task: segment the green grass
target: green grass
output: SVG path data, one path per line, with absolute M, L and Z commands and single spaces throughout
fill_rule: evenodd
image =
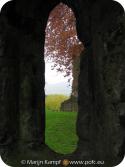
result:
M 46 113 L 46 144 L 52 149 L 58 153 L 67 154 L 72 153 L 76 148 L 78 137 L 77 139 L 76 130 L 76 124 L 77 112 L 52 112 L 47 110 Z
M 60 111 L 60 107 L 61 103 L 69 98 L 68 96 L 63 95 L 59 94 L 61 95 L 47 95 L 46 98 L 46 110 L 49 111 L 47 110 L 52 111 L 57 111 L 55 112 Z

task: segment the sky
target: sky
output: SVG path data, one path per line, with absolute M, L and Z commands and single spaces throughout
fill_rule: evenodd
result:
M 53 63 L 49 62 L 44 61 L 46 62 L 45 65 L 45 81 L 46 85 L 45 86 L 45 90 L 46 94 L 61 94 L 70 95 L 71 93 L 71 85 L 72 81 L 69 83 L 68 81 L 69 77 L 64 77 L 64 73 L 57 72 L 54 68 L 54 70 L 51 69 L 51 65 L 52 67 Z

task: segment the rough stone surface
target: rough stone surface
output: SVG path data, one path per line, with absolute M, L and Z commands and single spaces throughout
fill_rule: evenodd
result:
M 61 103 L 60 111 L 69 112 L 77 112 L 78 110 L 78 101 L 77 97 L 73 96 L 72 96 L 67 100 L 65 100 L 65 101 Z

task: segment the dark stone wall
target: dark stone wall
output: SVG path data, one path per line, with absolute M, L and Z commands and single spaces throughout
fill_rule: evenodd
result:
M 86 158 L 99 160 L 104 158 L 106 166 L 112 166 L 122 159 L 124 152 L 124 134 L 125 127 L 124 120 L 125 116 L 124 111 L 124 103 L 125 99 L 124 95 L 125 87 L 124 77 L 125 73 L 124 50 L 124 37 L 125 31 L 124 12 L 121 6 L 117 3 L 109 0 L 105 1 L 75 0 L 70 1 L 66 0 L 63 2 L 73 9 L 76 19 L 76 25 L 78 36 L 85 47 L 85 52 L 81 55 L 79 80 L 78 89 L 78 105 L 77 134 L 79 138 L 77 150 L 70 157 L 78 157 L 79 159 L 86 160 Z M 17 146 L 24 145 L 28 148 L 37 148 L 45 144 L 45 98 L 44 87 L 45 83 L 44 72 L 44 50 L 45 30 L 48 17 L 51 10 L 61 1 L 32 1 L 16 0 L 8 3 L 3 8 L 0 17 L 0 108 L 0 113 L 1 117 L 0 126 L 0 147 L 10 149 L 11 145 L 16 150 Z M 34 156 L 37 157 L 37 151 Z M 51 155 L 55 156 L 55 152 Z M 30 151 L 28 153 L 30 156 Z
M 11 26 L 8 25 L 8 20 L 4 17 L 1 16 L 1 42 L 1 55 L 0 59 L 1 59 L 0 65 L 1 85 L 1 93 L 0 102 L 1 110 L 0 108 L 1 116 L 1 121 L 0 125 L 1 133 L 2 133 L 0 137 L 1 142 L 1 146 L 7 146 L 11 144 L 11 142 L 16 143 L 18 137 L 19 131 L 19 111 L 18 113 L 19 107 L 19 100 L 18 102 L 19 96 L 19 63 L 18 59 L 19 49 L 19 45 L 17 35 L 17 31 L 14 31 Z
M 91 5 L 89 3 L 87 11 L 76 13 L 77 23 L 77 31 L 79 38 L 85 46 L 85 51 L 83 56 L 81 56 L 81 61 L 79 81 L 79 89 L 78 104 L 79 108 L 77 124 L 77 133 L 79 137 L 78 147 L 79 157 L 83 157 L 86 156 L 103 159 L 110 164 L 116 163 L 116 161 L 120 161 L 123 157 L 124 151 L 124 131 L 123 126 L 125 125 L 120 124 L 120 120 L 124 121 L 124 116 L 122 116 L 123 119 L 120 118 L 119 113 L 119 106 L 121 93 L 124 88 L 124 77 L 120 78 L 124 75 L 124 37 L 124 11 L 122 7 L 116 2 L 102 1 L 97 1 Z M 111 47 L 112 54 L 109 50 L 105 50 L 108 45 Z M 107 43 L 107 39 L 111 39 L 109 43 Z M 122 115 L 123 113 L 123 103 L 122 105 Z M 121 151 L 120 146 L 122 149 Z
M 1 73 L 2 77 L 1 78 L 4 88 L 1 87 L 2 93 L 1 97 L 3 101 L 1 101 L 1 106 L 3 106 L 4 111 L 2 113 L 5 121 L 1 123 L 1 133 L 5 133 L 1 135 L 1 140 L 4 140 L 2 144 L 3 146 L 7 145 L 6 140 L 11 142 L 8 144 L 20 143 L 24 142 L 31 146 L 40 144 L 45 143 L 45 98 L 44 87 L 45 83 L 44 72 L 44 50 L 45 30 L 48 17 L 49 16 L 44 14 L 41 20 L 30 17 L 26 15 L 25 17 L 20 13 L 16 10 L 16 5 L 14 2 L 10 2 L 3 7 L 1 14 L 1 37 L 3 41 L 4 45 L 1 49 L 2 49 L 3 53 L 1 57 Z M 12 133 L 11 130 L 11 125 L 12 127 Z M 5 131 L 3 132 L 3 128 Z M 3 100 L 2 95 L 4 98 Z

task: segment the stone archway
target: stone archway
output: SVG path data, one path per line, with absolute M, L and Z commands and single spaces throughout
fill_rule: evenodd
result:
M 122 44 L 119 56 L 121 59 L 115 56 L 111 59 L 115 53 L 111 52 L 110 48 L 115 47 L 111 33 L 117 33 L 121 24 L 120 30 L 124 35 L 123 20 L 122 20 L 124 11 L 118 3 L 110 1 L 92 1 L 74 0 L 70 1 L 62 1 L 74 10 L 77 22 L 77 31 L 79 39 L 83 42 L 86 49 L 85 55 L 81 57 L 79 84 L 79 111 L 77 125 L 77 133 L 79 137 L 78 147 L 75 153 L 71 157 L 76 156 L 80 159 L 92 158 L 97 159 L 104 159 L 106 164 L 112 166 L 122 159 L 124 151 L 120 149 L 124 142 L 124 136 L 122 132 L 123 130 L 120 123 L 120 134 L 117 130 L 113 132 L 111 127 L 114 127 L 114 122 L 110 123 L 111 118 L 118 119 L 118 124 L 120 119 L 124 118 L 124 112 L 119 119 L 118 111 L 121 113 L 125 100 L 121 95 L 124 90 L 124 66 L 123 51 L 124 45 L 122 36 L 121 41 Z M 31 1 L 26 1 L 17 0 L 8 3 L 2 8 L 0 19 L 1 25 L 1 55 L 1 79 L 1 98 L 0 103 L 2 107 L 1 109 L 2 121 L 0 125 L 0 144 L 2 149 L 10 150 L 11 146 L 16 145 L 12 148 L 16 151 L 18 144 L 24 144 L 24 150 L 29 148 L 35 149 L 44 144 L 44 134 L 45 128 L 44 123 L 45 119 L 44 98 L 45 100 L 44 89 L 44 62 L 43 58 L 44 52 L 45 28 L 50 11 L 60 2 L 58 1 L 44 1 L 44 3 L 39 0 L 37 2 Z M 22 96 L 18 93 L 21 89 L 19 78 L 23 81 L 24 77 L 28 84 L 29 92 Z M 21 132 L 21 127 L 20 120 L 23 120 L 23 115 L 28 114 L 28 120 L 25 121 L 26 133 Z M 32 114 L 29 112 L 23 113 L 21 101 L 31 108 Z M 113 144 L 114 142 L 111 136 L 114 132 L 118 138 L 120 135 L 120 141 L 114 140 L 118 144 Z M 114 59 L 116 69 L 112 66 L 108 69 Z M 29 99 L 23 102 L 24 97 Z M 37 109 L 35 114 L 32 109 Z M 119 60 L 120 64 L 116 64 Z M 109 35 L 112 38 L 108 38 Z M 113 73 L 113 79 L 111 77 Z M 28 153 L 30 156 L 30 151 Z
M 77 98 L 77 94 L 78 90 L 77 90 L 79 70 L 80 60 L 80 55 L 84 48 L 82 43 L 78 40 L 77 36 L 76 27 L 76 19 L 72 10 L 66 5 L 60 2 L 50 13 L 47 24 L 46 31 L 45 48 L 45 52 L 44 56 L 46 69 L 45 72 L 46 84 L 45 88 L 46 98 L 46 144 L 52 149 L 59 153 L 66 154 L 72 153 L 76 148 L 78 138 L 76 134 L 76 125 L 78 106 Z M 64 147 L 60 147 L 61 144 Z M 56 137 L 55 135 L 54 131 L 56 133 Z M 55 120 L 54 118 L 55 115 Z

